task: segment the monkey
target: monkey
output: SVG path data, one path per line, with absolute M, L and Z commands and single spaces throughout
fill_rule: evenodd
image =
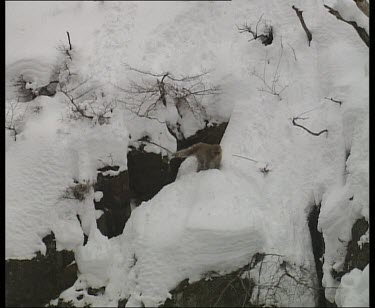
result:
M 197 172 L 202 170 L 215 169 L 220 169 L 221 162 L 222 156 L 222 150 L 220 144 L 208 144 L 200 142 L 186 149 L 180 150 L 173 155 L 178 158 L 182 158 L 192 156 L 196 156 L 198 163 Z

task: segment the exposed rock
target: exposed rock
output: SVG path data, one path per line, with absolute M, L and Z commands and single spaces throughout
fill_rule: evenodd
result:
M 103 192 L 103 196 L 99 202 L 94 201 L 95 208 L 104 212 L 97 221 L 97 225 L 102 234 L 110 238 L 122 234 L 126 222 L 129 218 L 131 213 L 130 204 L 131 193 L 130 192 L 128 171 L 121 171 L 117 176 L 105 175 L 98 173 L 96 184 L 94 186 L 94 190 Z M 119 166 L 110 166 L 100 169 L 99 171 L 103 172 L 111 170 L 115 171 L 119 170 Z
M 6 307 L 40 307 L 47 304 L 52 299 L 58 297 L 60 293 L 73 285 L 77 278 L 77 266 L 74 262 L 74 252 L 65 250 L 56 251 L 55 235 L 52 233 L 42 240 L 46 245 L 47 249 L 45 257 L 39 251 L 36 257 L 30 260 L 18 260 L 12 259 L 6 260 L 5 269 L 6 291 Z
M 241 275 L 248 267 L 248 265 L 236 271 L 226 275 L 214 277 L 212 276 L 207 280 L 203 279 L 189 285 L 187 279 L 181 282 L 175 289 L 170 292 L 172 294 L 172 298 L 167 300 L 161 307 L 210 307 L 214 306 L 219 307 L 254 307 L 249 302 L 253 290 L 254 284 L 252 281 L 246 278 L 242 280 Z
M 360 240 L 361 236 L 365 234 L 369 226 L 366 220 L 363 218 L 356 221 L 352 227 L 352 240 L 348 243 L 347 247 L 347 251 L 345 259 L 344 265 L 341 271 L 336 271 L 332 268 L 331 274 L 337 281 L 341 281 L 341 279 L 345 274 L 349 273 L 352 269 L 357 268 L 363 270 L 369 262 L 369 256 L 370 258 L 369 249 L 369 243 L 364 243 L 362 247 L 363 248 L 359 247 L 358 242 Z
M 199 142 L 202 142 L 210 144 L 218 144 L 220 143 L 225 131 L 228 124 L 228 122 L 226 122 L 218 125 L 214 125 L 210 127 L 207 127 L 201 130 L 197 131 L 198 132 L 194 135 L 186 139 L 177 141 L 177 150 L 180 150 L 188 147 Z
M 118 303 L 118 308 L 124 308 L 126 306 L 127 300 L 128 299 L 121 299 L 123 300 L 119 300 Z
M 164 186 L 174 181 L 177 174 L 177 172 L 170 172 L 171 168 L 167 157 L 163 157 L 159 154 L 153 153 L 147 153 L 140 149 L 131 149 L 127 154 L 130 189 L 132 193 L 132 197 L 136 199 L 139 203 L 142 201 L 147 201 L 157 194 Z
M 56 89 L 59 82 L 57 81 L 51 81 L 48 85 L 37 88 L 34 92 L 36 96 L 42 96 L 40 95 L 47 96 L 54 96 L 56 93 Z
M 95 296 L 104 294 L 105 290 L 105 287 L 97 288 L 93 288 L 89 287 L 87 290 L 87 292 L 90 296 L 91 295 Z
M 324 289 L 322 285 L 323 271 L 323 267 L 322 258 L 324 254 L 325 249 L 325 245 L 324 241 L 323 234 L 317 230 L 320 211 L 320 204 L 313 207 L 308 217 L 308 224 L 310 232 L 313 252 L 315 263 L 317 275 L 319 286 L 318 297 L 317 301 L 318 307 L 329 307 L 330 302 L 326 300 L 325 295 Z
M 354 224 L 352 228 L 352 240 L 348 244 L 347 250 L 347 254 L 345 259 L 344 270 L 345 273 L 350 272 L 353 268 L 357 268 L 363 270 L 369 263 L 370 256 L 369 247 L 369 243 L 364 243 L 360 249 L 358 242 L 360 240 L 361 236 L 365 234 L 369 227 L 369 223 L 363 218 L 358 220 Z

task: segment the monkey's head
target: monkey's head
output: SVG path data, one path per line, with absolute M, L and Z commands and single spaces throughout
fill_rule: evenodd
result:
M 218 144 L 214 144 L 216 145 L 212 145 L 211 150 L 212 157 L 213 156 L 220 156 L 222 154 L 222 150 L 220 145 Z

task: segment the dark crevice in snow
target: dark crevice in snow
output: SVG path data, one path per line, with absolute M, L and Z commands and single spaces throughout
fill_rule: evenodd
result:
M 177 150 L 180 150 L 188 147 L 199 142 L 202 142 L 210 144 L 220 144 L 222 138 L 224 134 L 228 124 L 228 122 L 225 122 L 220 124 L 211 126 L 212 127 L 207 127 L 201 130 L 199 130 L 192 136 L 183 140 L 177 140 Z
M 308 216 L 308 224 L 310 232 L 313 252 L 316 269 L 319 287 L 318 294 L 317 307 L 330 307 L 333 305 L 326 300 L 325 295 L 324 289 L 322 285 L 323 271 L 323 265 L 322 258 L 324 254 L 325 249 L 325 245 L 324 241 L 323 234 L 317 230 L 320 211 L 320 204 L 313 206 Z
M 350 272 L 352 269 L 357 268 L 363 270 L 369 264 L 370 252 L 369 242 L 365 242 L 360 246 L 358 243 L 363 235 L 368 231 L 369 225 L 364 217 L 357 220 L 354 224 L 352 228 L 352 240 L 348 243 L 343 272 L 346 273 Z
M 94 186 L 94 191 L 99 191 L 103 193 L 103 197 L 99 201 L 94 200 L 95 208 L 96 210 L 100 210 L 104 213 L 97 219 L 97 226 L 101 233 L 109 238 L 111 238 L 122 234 L 126 222 L 129 218 L 131 213 L 130 202 L 131 195 L 129 185 L 129 178 L 127 170 L 118 173 L 118 175 L 112 176 L 103 172 L 119 171 L 119 166 L 107 166 L 98 170 L 97 180 Z

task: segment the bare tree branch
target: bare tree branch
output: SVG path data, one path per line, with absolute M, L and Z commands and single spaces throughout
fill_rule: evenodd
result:
M 203 72 L 196 75 L 192 75 L 176 77 L 170 72 L 156 73 L 135 68 L 125 63 L 127 69 L 143 75 L 151 77 L 147 79 L 142 78 L 140 82 L 130 81 L 130 86 L 125 88 L 114 85 L 127 95 L 118 101 L 124 104 L 125 108 L 140 117 L 144 117 L 149 119 L 156 120 L 160 123 L 168 123 L 158 120 L 157 116 L 153 116 L 159 105 L 159 101 L 165 108 L 169 102 L 174 104 L 181 117 L 179 109 L 183 106 L 189 109 L 198 120 L 206 117 L 206 112 L 201 102 L 200 97 L 209 95 L 220 94 L 220 87 L 207 87 L 201 78 L 209 72 Z
M 295 51 L 293 47 L 288 43 L 288 46 L 292 49 L 294 56 L 296 62 L 297 60 L 297 59 Z
M 69 45 L 70 46 L 69 50 L 72 50 L 72 47 L 70 39 L 70 35 L 68 31 L 66 32 L 67 34 Z
M 310 43 L 312 39 L 312 35 L 310 31 L 307 27 L 305 23 L 304 19 L 302 15 L 303 11 L 300 10 L 293 5 L 292 7 L 295 11 L 298 17 L 305 32 L 307 36 L 309 43 L 308 43 L 310 47 Z
M 311 134 L 315 136 L 318 136 L 325 132 L 328 134 L 328 130 L 326 129 L 323 130 L 317 133 L 313 132 L 305 127 L 301 125 L 296 123 L 295 121 L 298 120 L 303 120 L 303 118 L 295 117 L 293 118 L 292 119 L 292 124 L 295 126 L 297 126 L 305 130 Z
M 238 155 L 234 154 L 231 155 L 233 156 L 240 157 L 241 158 L 252 161 L 253 162 L 258 163 L 258 161 L 254 160 L 253 159 Z
M 240 33 L 248 32 L 248 33 L 252 34 L 253 38 L 248 41 L 256 40 L 259 38 L 264 45 L 266 46 L 271 44 L 273 40 L 273 30 L 272 26 L 265 25 L 264 28 L 264 33 L 259 35 L 258 32 L 258 26 L 261 20 L 262 20 L 263 14 L 262 14 L 259 19 L 257 23 L 254 32 L 251 28 L 251 26 L 248 26 L 247 23 L 246 23 L 240 27 L 236 25 L 239 32 Z
M 332 98 L 326 97 L 325 98 L 325 99 L 330 100 L 335 103 L 339 104 L 341 106 L 342 105 L 342 101 L 339 101 Z
M 353 26 L 362 40 L 367 46 L 368 48 L 370 45 L 370 39 L 368 34 L 365 29 L 359 26 L 358 25 L 355 21 L 349 21 L 344 19 L 338 11 L 326 5 L 323 6 L 328 9 L 329 13 L 336 17 L 338 19 Z
M 85 114 L 84 110 L 75 102 L 75 98 L 74 98 L 68 94 L 69 93 L 64 90 L 60 90 L 69 100 L 71 104 L 76 108 L 72 110 L 75 112 L 78 112 L 82 116 L 89 119 L 93 119 L 94 117 L 90 115 Z
M 154 145 L 163 149 L 167 151 L 168 153 L 173 154 L 173 152 L 172 152 L 166 148 L 156 143 L 152 142 L 149 138 L 150 137 L 144 137 L 139 140 L 137 141 L 140 142 L 146 142 Z

